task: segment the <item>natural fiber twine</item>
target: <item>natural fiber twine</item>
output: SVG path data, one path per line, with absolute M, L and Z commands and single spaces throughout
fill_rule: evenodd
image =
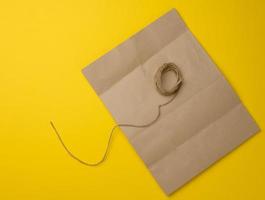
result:
M 90 163 L 82 160 L 73 154 L 67 147 L 62 139 L 61 135 L 60 135 L 52 121 L 50 123 L 59 140 L 63 147 L 70 156 L 74 159 L 83 164 L 87 166 L 97 166 L 104 162 L 106 160 L 109 150 L 109 149 L 113 134 L 116 128 L 121 127 L 145 128 L 154 124 L 159 118 L 161 114 L 161 108 L 167 105 L 172 102 L 175 98 L 179 89 L 183 83 L 183 79 L 180 71 L 178 67 L 178 66 L 173 63 L 165 63 L 158 69 L 154 77 L 154 80 L 156 88 L 159 93 L 164 96 L 172 96 L 172 98 L 166 102 L 158 105 L 158 112 L 155 118 L 150 122 L 141 125 L 129 124 L 118 124 L 113 127 L 110 133 L 106 149 L 101 159 L 98 161 L 94 163 Z M 166 73 L 171 71 L 175 74 L 176 78 L 176 82 L 172 88 L 168 89 L 164 88 L 163 83 L 163 77 Z

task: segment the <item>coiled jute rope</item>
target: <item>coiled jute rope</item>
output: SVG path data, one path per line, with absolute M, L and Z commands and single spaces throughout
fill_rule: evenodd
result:
M 173 63 L 165 63 L 158 69 L 154 77 L 154 80 L 156 88 L 159 93 L 164 96 L 172 96 L 172 98 L 166 102 L 157 106 L 158 110 L 156 117 L 151 121 L 147 123 L 141 125 L 129 124 L 116 124 L 112 129 L 110 133 L 107 145 L 103 155 L 101 159 L 98 161 L 94 163 L 90 163 L 82 160 L 72 153 L 65 144 L 61 136 L 52 121 L 50 123 L 54 131 L 63 147 L 68 154 L 74 159 L 83 164 L 87 166 L 97 166 L 104 162 L 106 160 L 109 150 L 113 134 L 116 128 L 121 127 L 122 127 L 145 128 L 150 126 L 157 122 L 157 121 L 160 117 L 161 113 L 161 108 L 171 103 L 175 98 L 179 89 L 183 83 L 183 79 L 180 71 L 178 67 L 178 66 Z M 164 86 L 163 82 L 163 78 L 166 73 L 170 71 L 174 73 L 176 77 L 176 82 L 172 88 L 167 90 Z

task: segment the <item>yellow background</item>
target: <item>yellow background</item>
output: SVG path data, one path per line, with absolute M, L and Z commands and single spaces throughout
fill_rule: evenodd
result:
M 81 73 L 81 69 L 174 7 L 178 10 L 191 30 L 214 60 L 233 86 L 248 109 L 263 130 L 265 126 L 265 60 L 265 4 L 263 0 L 224 0 L 220 1 L 206 0 L 92 0 L 47 0 L 43 1 L 29 0 L 6 1 L 1 0 L 0 7 L 0 176 L 0 199 L 6 200 L 11 199 L 127 199 L 204 199 L 265 199 L 265 133 L 259 133 L 209 169 L 169 197 L 164 194 L 152 177 L 123 134 L 119 130 L 115 135 L 107 162 L 100 167 L 88 168 L 71 159 L 62 148 L 48 122 L 53 119 L 58 129 L 62 132 L 64 140 L 75 153 L 82 158 L 91 161 L 97 160 L 104 151 L 109 132 L 114 122 Z

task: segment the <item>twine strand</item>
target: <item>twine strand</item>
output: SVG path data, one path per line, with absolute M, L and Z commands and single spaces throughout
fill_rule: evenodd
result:
M 69 149 L 65 144 L 61 136 L 52 121 L 50 121 L 50 124 L 56 135 L 57 135 L 58 139 L 63 147 L 70 157 L 71 157 L 80 163 L 87 166 L 94 167 L 92 166 L 97 166 L 104 162 L 106 159 L 109 152 L 110 146 L 113 136 L 114 131 L 119 127 L 145 128 L 146 128 L 152 125 L 157 122 L 161 115 L 161 108 L 169 104 L 174 100 L 177 95 L 177 93 L 182 84 L 183 80 L 183 79 L 178 67 L 173 63 L 165 63 L 158 69 L 154 77 L 156 88 L 159 93 L 164 96 L 172 96 L 172 98 L 166 102 L 158 105 L 158 111 L 156 117 L 151 121 L 145 124 L 140 125 L 130 124 L 116 124 L 112 129 L 110 133 L 106 148 L 103 155 L 99 161 L 92 163 L 94 162 L 87 162 L 81 159 L 74 154 Z M 177 80 L 175 84 L 172 88 L 168 90 L 164 88 L 163 83 L 163 77 L 168 71 L 172 71 L 176 76 L 176 80 Z

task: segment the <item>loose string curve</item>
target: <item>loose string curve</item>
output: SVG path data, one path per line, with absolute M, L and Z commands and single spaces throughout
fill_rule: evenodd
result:
M 106 148 L 102 157 L 100 160 L 94 163 L 90 163 L 82 160 L 72 153 L 69 149 L 65 144 L 61 136 L 52 121 L 50 121 L 50 123 L 61 144 L 65 150 L 69 155 L 71 157 L 79 162 L 84 165 L 89 166 L 97 166 L 104 162 L 106 160 L 110 147 L 111 142 L 115 129 L 119 127 L 124 127 L 141 128 L 145 128 L 150 126 L 157 122 L 157 121 L 160 117 L 161 113 L 161 108 L 169 104 L 174 100 L 177 95 L 177 93 L 183 82 L 183 79 L 178 67 L 173 63 L 165 63 L 158 69 L 154 77 L 156 88 L 159 93 L 164 96 L 172 96 L 169 101 L 166 102 L 158 105 L 158 111 L 156 117 L 151 121 L 145 124 L 140 125 L 128 124 L 116 124 L 112 129 L 110 133 L 110 134 Z M 172 71 L 176 76 L 176 81 L 175 86 L 168 90 L 164 88 L 163 83 L 163 77 L 168 71 Z

